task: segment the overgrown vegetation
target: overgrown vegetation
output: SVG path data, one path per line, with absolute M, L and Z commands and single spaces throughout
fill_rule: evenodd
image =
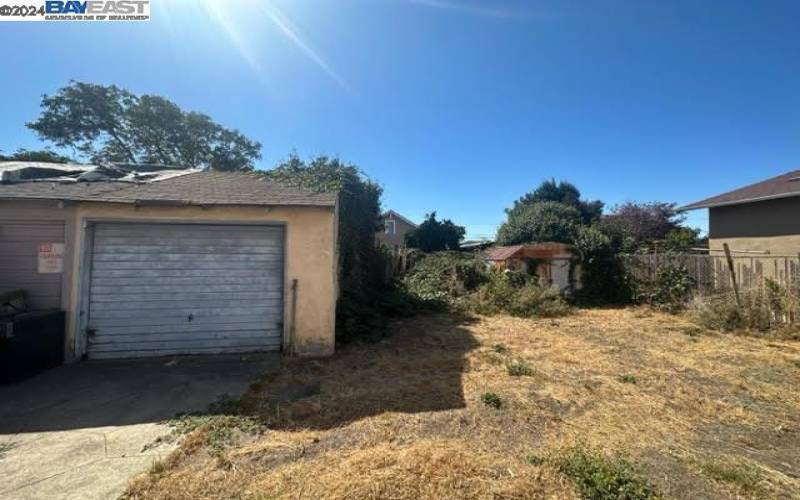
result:
M 473 254 L 457 252 L 436 252 L 423 257 L 417 262 L 412 270 L 403 277 L 403 283 L 407 290 L 416 297 L 432 306 L 458 306 L 462 301 L 463 297 L 473 292 L 483 283 L 487 281 L 485 265 L 481 258 Z
M 756 332 L 783 331 L 792 336 L 798 336 L 792 327 L 800 317 L 800 298 L 796 290 L 767 279 L 762 287 L 747 288 L 739 292 L 741 307 L 737 302 L 733 290 L 711 295 L 694 298 L 689 307 L 689 317 L 699 325 L 709 329 L 725 332 L 744 330 Z
M 380 211 L 381 186 L 368 178 L 354 165 L 344 163 L 338 159 L 321 156 L 306 162 L 293 154 L 274 169 L 263 173 L 270 180 L 322 192 L 339 192 L 339 227 L 338 234 L 340 295 L 337 304 L 337 341 L 349 341 L 355 339 L 375 339 L 385 335 L 387 319 L 393 315 L 406 313 L 416 308 L 412 298 L 408 297 L 396 288 L 387 271 L 391 257 L 386 249 L 375 246 L 375 233 L 381 228 Z
M 467 297 L 464 304 L 467 309 L 481 314 L 492 314 L 503 313 L 521 317 L 556 317 L 569 314 L 571 308 L 561 296 L 558 291 L 550 287 L 540 285 L 532 278 L 521 273 L 494 271 L 489 271 L 487 275 L 488 279 L 472 294 Z
M 499 271 L 487 268 L 481 258 L 474 255 L 454 252 L 440 252 L 427 255 L 403 279 L 404 286 L 411 295 L 432 306 L 443 307 L 482 314 L 495 314 L 502 313 L 523 317 L 553 317 L 570 313 L 570 307 L 556 290 L 538 284 L 534 277 L 518 272 Z
M 658 269 L 655 279 L 649 282 L 638 280 L 630 279 L 634 302 L 647 305 L 666 312 L 676 313 L 685 309 L 693 295 L 697 285 L 696 281 L 685 267 L 681 265 L 667 265 Z
M 647 251 L 684 251 L 698 244 L 698 230 L 683 226 L 686 217 L 675 210 L 675 204 L 659 202 L 640 203 L 630 202 L 614 207 L 606 214 L 602 214 L 603 202 L 582 200 L 580 191 L 570 183 L 551 180 L 540 184 L 538 188 L 519 199 L 506 211 L 507 219 L 498 230 L 496 241 L 502 245 L 508 245 L 541 242 L 560 242 L 572 245 L 577 254 L 581 270 L 581 282 L 583 286 L 574 296 L 581 304 L 593 305 L 629 303 L 636 300 L 642 301 L 643 297 L 636 297 L 635 292 L 618 257 L 620 254 Z M 665 295 L 657 291 L 646 292 L 656 295 L 651 299 L 665 305 L 677 303 L 669 296 L 678 292 L 674 288 Z
M 234 443 L 236 433 L 242 433 L 254 435 L 263 432 L 266 428 L 260 420 L 252 417 L 240 415 L 210 414 L 201 414 L 197 413 L 180 415 L 167 422 L 175 436 L 185 436 L 196 431 L 203 431 L 204 443 L 212 454 L 219 454 L 228 446 Z
M 608 458 L 597 452 L 581 447 L 576 447 L 567 454 L 560 465 L 561 471 L 573 479 L 576 483 L 582 497 L 591 500 L 656 500 L 662 498 L 651 485 L 637 474 L 631 464 L 620 458 Z

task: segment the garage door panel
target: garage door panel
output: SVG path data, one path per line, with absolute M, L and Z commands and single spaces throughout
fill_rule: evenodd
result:
M 252 337 L 246 338 L 206 339 L 199 338 L 192 342 L 187 342 L 186 340 L 164 341 L 143 341 L 93 344 L 93 352 L 108 352 L 113 351 L 124 352 L 128 350 L 133 350 L 152 351 L 185 349 L 186 353 L 210 349 L 219 349 L 240 347 L 261 348 L 264 346 L 263 340 L 254 334 Z M 276 343 L 270 345 L 279 345 Z
M 141 358 L 192 354 L 196 355 L 225 353 L 226 354 L 249 353 L 262 351 L 280 350 L 280 342 L 273 344 L 269 344 L 265 346 L 255 345 L 248 345 L 233 347 L 226 347 L 222 352 L 219 348 L 213 347 L 195 347 L 190 352 L 183 348 L 164 349 L 138 350 L 130 350 L 120 351 L 114 350 L 105 352 L 101 350 L 92 354 L 91 359 L 97 360 L 127 358 Z
M 176 277 L 169 276 L 159 278 L 160 283 L 162 283 L 166 286 L 204 286 L 210 282 L 216 285 L 236 285 L 251 286 L 256 290 L 279 290 L 279 284 L 274 283 L 274 277 L 269 275 L 269 273 L 264 273 L 264 276 L 232 277 L 213 277 L 213 279 L 204 276 Z M 91 281 L 92 286 L 146 286 L 152 283 L 153 277 L 131 277 L 101 278 L 93 277 Z
M 264 310 L 269 310 L 269 306 L 279 304 L 281 297 L 279 292 L 266 299 L 214 299 L 192 300 L 183 299 L 130 301 L 126 302 L 120 301 L 111 302 L 97 301 L 91 303 L 92 310 L 96 312 L 109 311 L 147 310 L 149 315 L 153 310 L 164 310 L 171 313 L 181 310 L 192 312 L 199 309 L 223 308 L 230 309 L 235 308 L 239 309 Z
M 157 253 L 159 262 L 186 262 L 192 265 L 203 265 L 207 263 L 229 263 L 238 262 L 255 263 L 257 264 L 275 262 L 280 258 L 281 253 L 277 250 L 269 253 L 249 254 L 189 254 L 157 252 L 154 250 L 152 253 L 144 254 L 122 253 L 124 254 L 96 254 L 94 257 L 95 262 L 149 262 L 153 260 L 153 256 Z
M 222 252 L 229 254 L 276 254 L 282 250 L 279 246 L 252 245 L 242 246 L 227 246 L 213 245 L 207 246 L 182 244 L 148 245 L 142 244 L 134 245 L 130 244 L 128 245 L 104 245 L 96 246 L 94 252 L 96 255 L 105 254 L 115 255 L 128 254 L 148 254 L 156 250 L 167 253 L 196 254 L 216 254 Z
M 94 298 L 94 303 L 113 302 L 150 301 L 215 300 L 219 297 L 219 293 L 209 292 L 198 292 L 188 293 L 168 293 L 146 294 L 119 294 L 98 296 Z M 226 294 L 226 298 L 230 300 L 251 300 L 249 299 L 262 300 L 280 298 L 282 293 L 279 288 L 274 292 L 270 292 L 265 288 L 266 291 L 248 292 L 239 292 Z
M 216 316 L 204 317 L 201 322 L 196 318 L 192 325 L 187 324 L 186 317 L 181 317 L 176 315 L 153 317 L 149 315 L 140 317 L 135 323 L 131 321 L 130 316 L 125 317 L 92 319 L 92 326 L 108 334 L 108 327 L 114 327 L 114 332 L 117 328 L 128 327 L 146 329 L 145 327 L 158 326 L 171 326 L 176 325 L 191 328 L 199 324 L 219 326 L 229 324 L 242 324 L 256 322 L 268 327 L 270 322 L 274 320 L 275 311 L 265 311 L 260 314 L 239 315 L 234 318 L 223 316 Z
M 207 345 L 210 341 L 215 341 L 219 344 L 228 343 L 240 343 L 257 344 L 263 340 L 263 329 L 257 328 L 250 330 L 241 330 L 233 332 L 215 331 L 200 331 L 142 334 L 116 335 L 106 335 L 93 342 L 93 346 L 124 346 L 128 344 L 135 344 L 133 348 L 145 348 L 154 344 L 165 345 L 191 342 L 199 346 Z
M 5 242 L 13 242 L 48 241 L 63 241 L 64 233 L 64 228 L 63 223 L 54 223 L 50 222 L 44 223 L 38 223 L 34 221 L 18 222 L 4 222 L 0 221 L 0 239 Z
M 149 286 L 143 285 L 119 286 L 92 286 L 92 293 L 96 295 L 137 294 L 184 292 L 190 287 L 202 286 L 202 289 L 207 292 L 228 293 L 258 291 L 258 285 L 223 285 L 196 284 L 192 285 L 166 285 L 162 286 L 154 285 Z
M 159 235 L 187 237 L 195 237 L 212 234 L 216 237 L 221 233 L 237 236 L 244 235 L 249 235 L 255 238 L 270 238 L 282 235 L 283 228 L 279 226 L 249 225 L 244 224 L 182 223 L 174 223 L 154 224 L 135 222 L 129 223 L 108 223 L 98 224 L 95 229 L 95 234 L 102 235 L 119 235 L 123 236 L 134 235 L 141 235 L 145 237 L 155 237 Z
M 136 335 L 165 334 L 177 334 L 184 335 L 188 333 L 192 334 L 197 333 L 221 333 L 234 331 L 246 331 L 257 330 L 266 331 L 275 335 L 280 334 L 280 326 L 274 326 L 265 328 L 265 320 L 259 321 L 239 322 L 219 324 L 199 323 L 194 323 L 190 324 L 180 323 L 161 325 L 113 326 L 113 328 L 105 332 L 103 325 L 97 325 L 97 330 L 101 332 L 103 337 L 107 336 L 110 337 Z
M 136 270 L 102 270 L 94 269 L 92 275 L 92 279 L 121 278 L 150 278 L 157 277 L 161 278 L 178 277 L 219 277 L 226 278 L 249 277 L 272 277 L 274 272 L 267 269 L 260 268 L 258 269 L 195 269 L 173 270 L 164 269 Z
M 38 247 L 43 242 L 64 243 L 65 230 L 63 222 L 41 221 L 18 221 L 0 220 L 0 293 L 21 289 L 27 293 L 28 306 L 33 310 L 54 309 L 61 309 L 62 273 L 38 273 Z
M 38 247 L 31 247 L 28 255 L 3 255 L 0 259 L 0 270 L 15 271 L 15 270 L 22 271 L 36 271 L 38 267 Z
M 101 224 L 95 226 L 90 285 L 89 325 L 95 332 L 88 339 L 90 358 L 127 357 L 215 352 L 242 352 L 280 349 L 283 312 L 283 228 L 272 227 L 176 224 Z
M 258 313 L 269 314 L 281 310 L 280 300 L 276 300 L 271 304 L 266 304 L 256 309 L 244 307 L 197 308 L 187 307 L 173 307 L 156 310 L 147 311 L 147 317 L 158 318 L 182 317 L 184 321 L 189 322 L 186 319 L 190 313 L 193 317 L 193 321 L 201 321 L 207 317 L 222 315 L 226 316 L 237 315 L 244 315 Z M 142 318 L 142 313 L 137 309 L 130 309 L 128 310 L 105 310 L 93 311 L 92 316 L 92 320 L 128 318 Z
M 102 271 L 108 270 L 123 271 L 169 270 L 182 271 L 188 271 L 197 270 L 197 266 L 185 261 L 162 262 L 158 261 L 144 262 L 124 262 L 106 261 L 94 263 L 92 268 Z M 224 271 L 228 270 L 237 271 L 253 271 L 254 268 L 251 262 L 225 262 L 221 261 L 210 265 L 204 266 L 201 271 Z
M 138 233 L 132 232 L 106 236 L 101 233 L 95 232 L 95 236 L 101 238 L 103 246 L 148 246 L 152 245 L 199 246 L 211 245 L 222 247 L 265 246 L 269 248 L 279 247 L 280 243 L 273 241 L 274 237 L 269 235 L 253 236 L 236 236 L 230 233 L 218 233 L 203 235 L 193 231 L 180 240 L 176 240 L 173 235 L 168 232 L 161 234 Z

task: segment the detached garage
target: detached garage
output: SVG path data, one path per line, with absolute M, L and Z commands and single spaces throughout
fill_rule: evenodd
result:
M 110 180 L 83 182 L 63 177 L 0 183 L 0 247 L 14 245 L 14 255 L 0 259 L 0 281 L 4 288 L 20 288 L 27 291 L 31 307 L 60 305 L 67 313 L 66 347 L 67 359 L 103 359 L 195 354 L 260 352 L 280 350 L 299 355 L 327 355 L 333 353 L 337 270 L 336 237 L 336 194 L 310 192 L 266 182 L 253 174 L 182 171 L 156 176 L 146 182 Z M 40 243 L 64 242 L 60 272 L 44 274 L 32 268 Z M 27 264 L 24 277 L 14 267 L 11 258 Z
M 87 326 L 87 356 L 92 359 L 178 354 L 230 353 L 273 350 L 280 350 L 283 338 L 284 230 L 282 225 L 270 224 L 265 225 L 98 222 L 91 227 L 92 237 Z

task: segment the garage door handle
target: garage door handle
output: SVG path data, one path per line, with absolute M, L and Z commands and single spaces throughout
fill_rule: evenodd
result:
M 85 330 L 86 335 L 92 337 L 96 335 L 97 332 L 96 329 L 87 327 Z
M 190 322 L 192 322 L 194 317 L 192 313 L 189 313 L 188 318 L 187 316 L 187 321 Z

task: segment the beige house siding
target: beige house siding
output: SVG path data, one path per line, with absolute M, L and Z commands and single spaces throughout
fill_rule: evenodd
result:
M 749 254 L 753 252 L 764 253 L 775 256 L 791 256 L 796 258 L 800 252 L 800 234 L 793 235 L 762 237 L 717 238 L 709 238 L 709 247 L 715 255 L 716 254 L 723 251 L 723 244 L 727 243 L 735 255 L 737 252 Z
M 284 207 L 216 206 L 208 208 L 189 206 L 136 206 L 125 204 L 83 202 L 75 207 L 72 239 L 74 243 L 71 267 L 83 271 L 73 273 L 69 285 L 67 337 L 68 356 L 73 359 L 79 358 L 83 339 L 80 330 L 82 310 L 81 297 L 81 276 L 85 271 L 82 260 L 85 252 L 87 225 L 93 221 L 191 222 L 243 223 L 272 222 L 284 224 L 286 243 L 284 315 L 284 338 L 291 343 L 293 352 L 302 356 L 322 356 L 333 354 L 335 339 L 335 314 L 337 291 L 336 209 L 332 207 Z M 292 282 L 297 279 L 296 311 L 292 314 Z M 292 331 L 295 338 L 287 339 Z M 296 323 L 291 325 L 292 315 Z

